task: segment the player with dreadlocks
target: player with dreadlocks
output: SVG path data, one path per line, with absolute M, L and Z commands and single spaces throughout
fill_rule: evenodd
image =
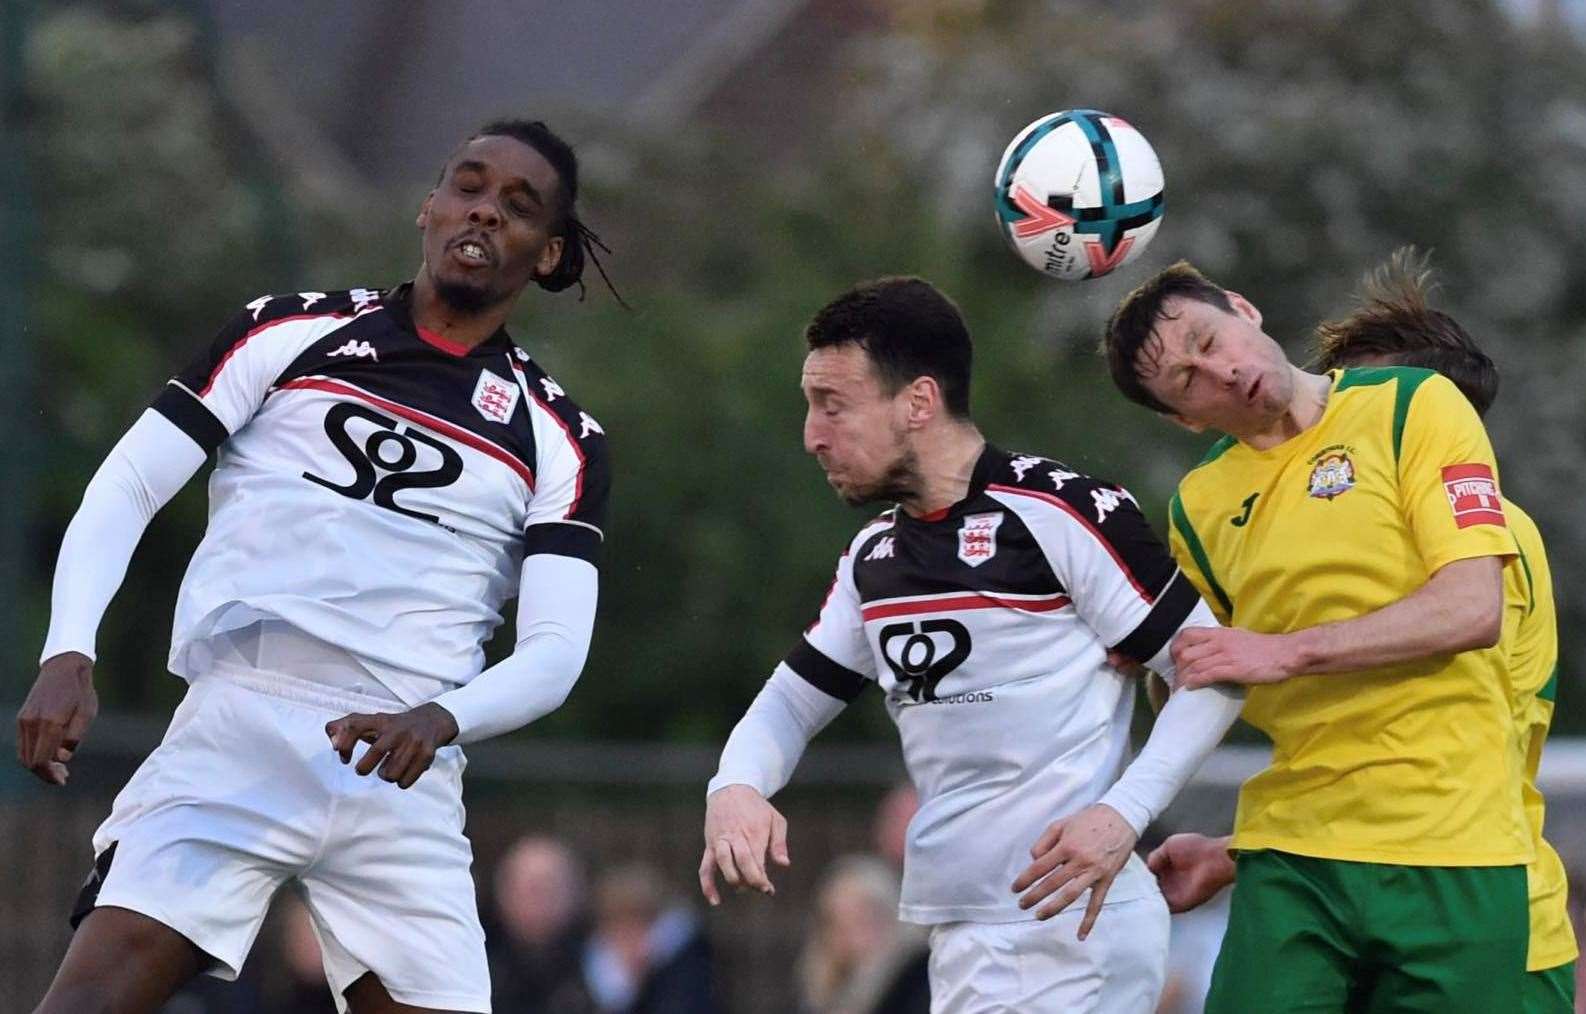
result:
M 609 477 L 604 432 L 502 327 L 529 283 L 554 292 L 578 284 L 600 241 L 576 217 L 577 161 L 569 145 L 538 120 L 487 124 L 454 152 L 418 214 L 423 259 L 413 280 L 389 289 L 308 292 L 255 298 L 222 327 L 217 340 L 159 393 L 94 475 L 61 545 L 42 669 L 19 715 L 19 760 L 45 782 L 60 785 L 97 708 L 93 679 L 95 631 L 148 521 L 216 451 L 207 530 L 188 567 L 176 605 L 169 668 L 191 684 L 162 742 L 132 777 L 94 837 L 95 866 L 73 916 L 78 931 L 39 1011 L 153 1012 L 196 973 L 235 977 L 278 887 L 298 889 L 311 912 L 340 1010 L 490 1010 L 488 972 L 463 826 L 461 745 L 513 730 L 559 707 L 581 671 L 591 635 Z M 511 596 L 518 596 L 516 649 L 487 669 L 482 651 Z

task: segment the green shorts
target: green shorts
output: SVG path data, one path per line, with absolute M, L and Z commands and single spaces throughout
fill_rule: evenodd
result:
M 1524 1014 L 1575 1014 L 1575 963 L 1572 961 L 1552 968 L 1526 973 L 1522 988 L 1523 999 L 1522 1008 Z
M 1529 931 L 1525 867 L 1418 867 L 1311 858 L 1266 849 L 1240 854 L 1227 931 L 1213 973 L 1205 1014 L 1343 1014 L 1409 1014 L 1520 1014 Z

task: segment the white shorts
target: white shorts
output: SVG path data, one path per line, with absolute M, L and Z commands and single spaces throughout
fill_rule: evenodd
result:
M 953 922 L 932 927 L 929 969 L 933 1014 L 1154 1014 L 1162 990 L 1169 937 L 1169 915 L 1161 895 L 1154 893 L 1136 899 L 1105 905 L 1085 942 L 1075 938 L 1084 910 L 1077 905 L 1045 922 L 989 923 Z
M 176 930 L 216 960 L 213 976 L 235 978 L 259 931 L 273 894 L 295 877 L 322 947 L 326 972 L 339 1010 L 347 1010 L 343 990 L 372 970 L 395 1000 L 420 1007 L 489 1012 L 489 974 L 471 874 L 472 848 L 463 833 L 462 749 L 442 747 L 431 766 L 409 790 L 353 770 L 363 743 L 344 767 L 323 730 L 328 721 L 352 712 L 396 711 L 402 706 L 272 674 L 231 671 L 194 680 L 159 746 L 135 772 L 92 841 L 102 871 L 108 848 L 116 847 L 92 904 L 136 910 Z

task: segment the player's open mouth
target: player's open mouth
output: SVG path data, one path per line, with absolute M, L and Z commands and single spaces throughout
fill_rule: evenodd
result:
M 493 261 L 491 252 L 485 244 L 475 240 L 462 240 L 451 246 L 454 257 L 467 266 L 478 267 L 489 266 Z

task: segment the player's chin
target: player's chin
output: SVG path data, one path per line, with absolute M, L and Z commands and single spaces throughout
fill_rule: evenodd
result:
M 452 275 L 446 275 L 436 279 L 436 291 L 441 300 L 453 309 L 463 312 L 478 312 L 500 302 L 500 296 L 495 291 L 489 278 L 459 277 Z

